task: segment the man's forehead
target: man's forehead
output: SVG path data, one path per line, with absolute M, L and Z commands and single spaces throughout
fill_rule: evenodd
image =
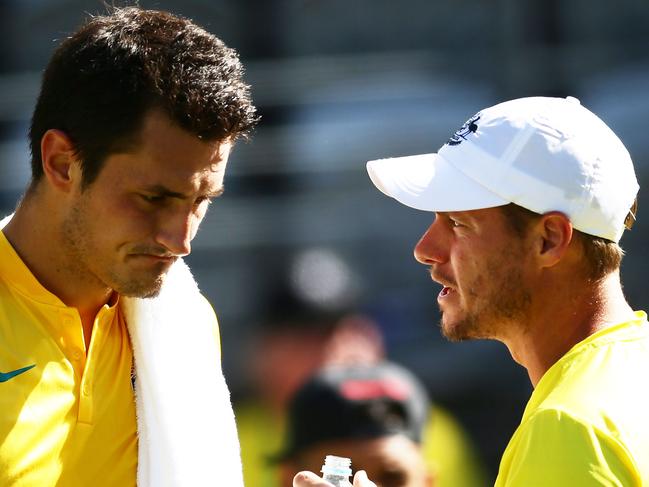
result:
M 124 184 L 143 190 L 161 194 L 166 193 L 191 193 L 198 192 L 217 195 L 223 191 L 223 183 L 227 162 L 227 158 L 197 162 L 193 160 L 174 159 L 170 157 L 161 160 L 139 153 L 119 153 L 108 157 L 103 166 L 102 173 L 109 174 L 115 184 Z

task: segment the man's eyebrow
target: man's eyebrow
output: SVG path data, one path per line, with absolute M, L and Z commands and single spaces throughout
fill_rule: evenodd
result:
M 153 185 L 153 186 L 144 187 L 144 191 L 154 194 L 158 196 L 181 199 L 186 199 L 189 197 L 185 194 L 180 192 L 174 191 L 162 185 Z M 223 186 L 219 189 L 212 191 L 208 191 L 202 195 L 208 198 L 215 198 L 223 194 L 224 190 Z

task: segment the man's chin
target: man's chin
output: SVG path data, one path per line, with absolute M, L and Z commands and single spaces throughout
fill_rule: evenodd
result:
M 159 295 L 164 281 L 165 275 L 161 275 L 152 281 L 131 281 L 115 287 L 114 288 L 120 295 L 125 297 L 146 299 L 147 298 L 153 298 Z
M 474 332 L 474 324 L 473 320 L 458 320 L 452 321 L 443 315 L 440 323 L 441 333 L 446 339 L 452 342 L 459 342 L 477 338 Z
M 158 297 L 159 293 L 160 293 L 161 287 L 159 287 L 159 288 L 147 290 L 142 292 L 138 294 L 134 294 L 128 297 L 145 299 Z
M 466 334 L 458 333 L 455 328 L 451 328 L 441 327 L 442 334 L 448 341 L 453 342 L 459 342 L 467 340 L 470 338 Z

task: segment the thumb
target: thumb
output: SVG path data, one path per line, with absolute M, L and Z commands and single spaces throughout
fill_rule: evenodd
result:
M 332 487 L 330 483 L 325 481 L 312 472 L 306 471 L 302 471 L 295 476 L 293 480 L 293 487 Z
M 377 487 L 375 483 L 369 480 L 365 471 L 361 470 L 356 472 L 354 479 L 353 487 Z

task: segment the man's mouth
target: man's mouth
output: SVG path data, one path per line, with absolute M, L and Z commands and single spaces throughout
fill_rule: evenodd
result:
M 432 280 L 442 285 L 442 288 L 438 295 L 438 300 L 443 299 L 456 292 L 455 286 L 451 279 L 434 272 L 431 268 L 430 273 Z
M 448 299 L 452 296 L 456 295 L 457 291 L 455 288 L 444 286 L 438 295 L 438 301 L 440 302 L 444 300 Z
M 139 260 L 144 261 L 151 263 L 162 263 L 168 265 L 173 264 L 178 258 L 174 256 L 162 255 L 146 254 L 131 254 L 131 257 Z

